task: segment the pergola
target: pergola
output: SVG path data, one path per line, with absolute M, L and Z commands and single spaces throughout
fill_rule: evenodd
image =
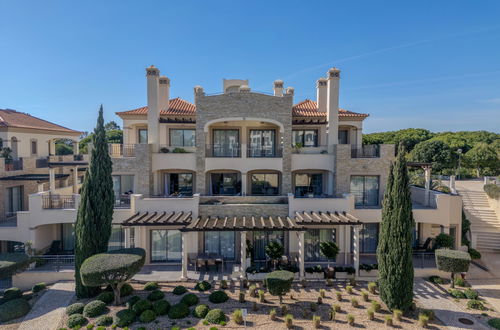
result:
M 362 223 L 350 213 L 333 211 L 324 212 L 320 211 L 309 211 L 295 212 L 295 216 L 234 216 L 230 217 L 208 216 L 193 217 L 192 212 L 143 211 L 134 214 L 122 223 L 126 230 L 133 226 L 153 226 L 164 225 L 180 230 L 182 234 L 182 279 L 187 279 L 188 255 L 186 247 L 188 246 L 188 232 L 217 231 L 229 231 L 240 232 L 240 259 L 242 267 L 241 276 L 245 276 L 244 266 L 246 262 L 246 238 L 247 232 L 258 231 L 272 231 L 279 230 L 297 233 L 299 245 L 298 257 L 299 261 L 299 278 L 303 279 L 305 275 L 305 244 L 304 235 L 307 230 L 325 228 L 341 225 L 345 225 L 354 227 L 353 244 L 353 258 L 356 275 L 359 276 L 359 230 Z

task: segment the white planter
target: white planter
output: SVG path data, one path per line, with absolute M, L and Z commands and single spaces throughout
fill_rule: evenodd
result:
M 372 270 L 368 271 L 364 270 L 359 270 L 359 276 L 362 277 L 377 277 L 378 275 L 378 270 Z
M 350 274 L 346 272 L 335 272 L 335 278 L 338 279 L 349 279 L 354 278 L 354 274 Z
M 247 279 L 250 281 L 260 281 L 264 280 L 268 273 L 257 273 L 253 274 L 251 273 L 247 273 Z
M 315 273 L 317 272 L 311 273 L 307 273 L 306 271 L 305 276 L 305 278 L 308 279 L 324 279 L 324 273 Z

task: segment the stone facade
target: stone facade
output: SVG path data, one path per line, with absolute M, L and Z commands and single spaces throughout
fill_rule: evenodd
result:
M 152 153 L 153 145 L 149 144 L 137 144 L 135 146 L 134 157 L 113 158 L 113 174 L 116 175 L 121 174 L 134 175 L 135 180 L 134 184 L 135 194 L 141 194 L 147 197 L 154 194 L 154 176 L 152 170 Z
M 270 216 L 275 217 L 279 216 L 284 217 L 288 216 L 288 204 L 224 204 L 220 205 L 199 205 L 199 215 L 203 217 L 211 216 L 212 217 L 218 216 L 219 217 L 232 217 L 236 216 L 241 217 L 245 216 L 249 217 L 253 216 L 258 217 L 268 217 Z

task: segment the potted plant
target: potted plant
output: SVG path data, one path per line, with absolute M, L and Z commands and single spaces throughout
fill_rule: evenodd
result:
M 313 267 L 307 267 L 305 270 L 305 275 L 306 279 L 323 279 L 324 277 L 324 271 L 321 265 L 317 265 Z
M 339 252 L 339 249 L 335 242 L 331 241 L 327 242 L 324 242 L 320 243 L 320 251 L 322 255 L 326 257 L 328 261 L 327 268 L 325 272 L 326 277 L 329 278 L 334 278 L 335 274 L 335 269 L 332 267 L 330 267 L 330 260 L 335 260 Z
M 175 153 L 186 153 L 186 150 L 183 148 L 176 147 L 172 152 Z
M 266 245 L 265 250 L 266 255 L 271 259 L 273 263 L 274 269 L 276 269 L 277 262 L 284 254 L 284 249 L 283 245 L 276 241 L 273 241 Z
M 170 150 L 168 148 L 164 147 L 162 147 L 161 149 L 160 147 L 160 152 L 163 153 L 169 153 Z
M 246 268 L 246 276 L 249 281 L 260 281 L 264 280 L 266 276 L 270 271 L 268 268 L 264 267 L 251 266 Z
M 250 267 L 251 265 L 252 256 L 253 252 L 253 246 L 251 240 L 247 239 L 246 242 L 246 267 Z
M 354 275 L 355 271 L 354 267 L 346 266 L 336 266 L 335 269 L 335 277 L 338 279 L 347 279 L 354 278 Z
M 374 277 L 378 275 L 378 264 L 361 264 L 359 268 L 360 270 L 360 274 L 358 274 L 362 277 Z
M 299 142 L 296 143 L 292 146 L 294 147 L 292 147 L 295 153 L 300 153 L 303 146 L 303 144 Z

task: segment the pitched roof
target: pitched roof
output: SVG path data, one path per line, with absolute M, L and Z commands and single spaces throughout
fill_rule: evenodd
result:
M 59 132 L 79 134 L 82 133 L 53 123 L 30 115 L 26 113 L 24 113 L 9 109 L 0 109 L 0 127 L 17 128 L 22 128 L 42 130 L 59 131 Z
M 174 98 L 169 101 L 169 109 L 160 111 L 160 115 L 164 115 L 166 116 L 171 115 L 188 116 L 195 115 L 196 111 L 196 106 L 193 104 L 180 98 Z M 127 111 L 117 112 L 116 115 L 146 115 L 148 111 L 148 106 L 143 107 Z
M 327 113 L 318 111 L 317 102 L 307 99 L 294 105 L 292 109 L 292 115 L 296 117 L 325 117 Z M 352 117 L 365 118 L 369 116 L 368 114 L 358 113 L 343 109 L 339 109 L 339 117 Z

